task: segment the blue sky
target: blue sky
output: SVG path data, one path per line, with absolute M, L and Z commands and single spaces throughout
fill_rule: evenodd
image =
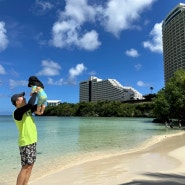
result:
M 36 75 L 44 84 L 49 99 L 61 100 L 63 102 L 75 103 L 79 102 L 79 82 L 86 80 L 92 75 L 102 79 L 115 79 L 124 86 L 130 86 L 134 88 L 144 95 L 151 93 L 150 87 L 154 88 L 152 93 L 157 93 L 160 89 L 164 87 L 164 75 L 161 26 L 163 20 L 170 11 L 179 3 L 184 1 L 174 0 L 64 0 L 46 0 L 0 0 L 0 115 L 11 113 L 14 108 L 9 100 L 12 94 L 25 91 L 27 100 L 29 97 L 30 89 L 27 85 L 29 76 Z

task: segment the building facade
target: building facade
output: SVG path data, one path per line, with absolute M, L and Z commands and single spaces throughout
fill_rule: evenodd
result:
M 111 79 L 103 80 L 96 77 L 91 76 L 87 81 L 84 81 L 80 83 L 80 102 L 87 102 L 106 101 L 121 101 L 136 100 L 143 99 L 143 95 L 131 87 L 126 87 L 122 86 L 119 82 L 114 79 Z
M 57 105 L 61 104 L 61 100 L 47 100 L 47 106 L 59 106 Z
M 181 3 L 180 3 L 167 15 L 163 22 L 162 28 L 163 42 L 163 47 L 164 67 L 164 72 L 165 84 L 172 77 L 173 77 L 175 71 L 181 68 L 185 69 L 185 4 Z

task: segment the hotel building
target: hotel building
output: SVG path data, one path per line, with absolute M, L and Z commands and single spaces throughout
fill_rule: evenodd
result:
M 61 100 L 47 100 L 47 106 L 57 106 L 61 104 Z
M 185 4 L 181 3 L 180 3 L 167 15 L 163 22 L 162 28 L 163 42 L 163 47 L 164 67 L 164 72 L 165 84 L 172 77 L 173 77 L 175 71 L 181 68 L 185 69 Z
M 119 101 L 136 100 L 143 99 L 143 95 L 131 87 L 126 87 L 122 86 L 119 82 L 114 79 L 111 79 L 103 80 L 96 77 L 91 76 L 88 81 L 82 81 L 80 84 L 80 102 L 87 102 L 106 101 Z

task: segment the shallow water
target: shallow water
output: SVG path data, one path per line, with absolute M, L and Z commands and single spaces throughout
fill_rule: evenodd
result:
M 87 157 L 93 158 L 99 155 L 107 153 L 113 153 L 133 148 L 155 135 L 159 135 L 174 132 L 177 130 L 165 129 L 164 125 L 152 123 L 153 119 L 147 118 L 92 118 L 70 117 L 35 117 L 38 130 L 38 139 L 37 150 L 38 154 L 37 158 L 36 167 L 37 173 L 43 174 L 47 171 L 53 170 L 53 166 L 58 167 L 64 166 L 70 164 L 77 163 L 83 160 Z M 0 185 L 4 185 L 15 184 L 16 177 L 20 169 L 20 161 L 19 150 L 17 144 L 17 129 L 11 116 L 0 116 Z

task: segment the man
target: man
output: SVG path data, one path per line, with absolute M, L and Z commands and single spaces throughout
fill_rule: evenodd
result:
M 36 150 L 37 134 L 37 130 L 32 114 L 37 109 L 37 105 L 34 105 L 36 98 L 37 94 L 33 93 L 31 97 L 28 102 L 29 103 L 26 103 L 26 99 L 24 97 L 25 93 L 23 92 L 19 94 L 14 94 L 11 98 L 12 105 L 13 104 L 16 108 L 16 109 L 13 114 L 13 117 L 17 127 L 19 135 L 18 138 L 18 143 L 20 151 L 21 159 L 21 163 L 22 167 L 20 172 L 17 178 L 17 182 L 16 185 L 27 185 L 34 163 L 36 159 Z

